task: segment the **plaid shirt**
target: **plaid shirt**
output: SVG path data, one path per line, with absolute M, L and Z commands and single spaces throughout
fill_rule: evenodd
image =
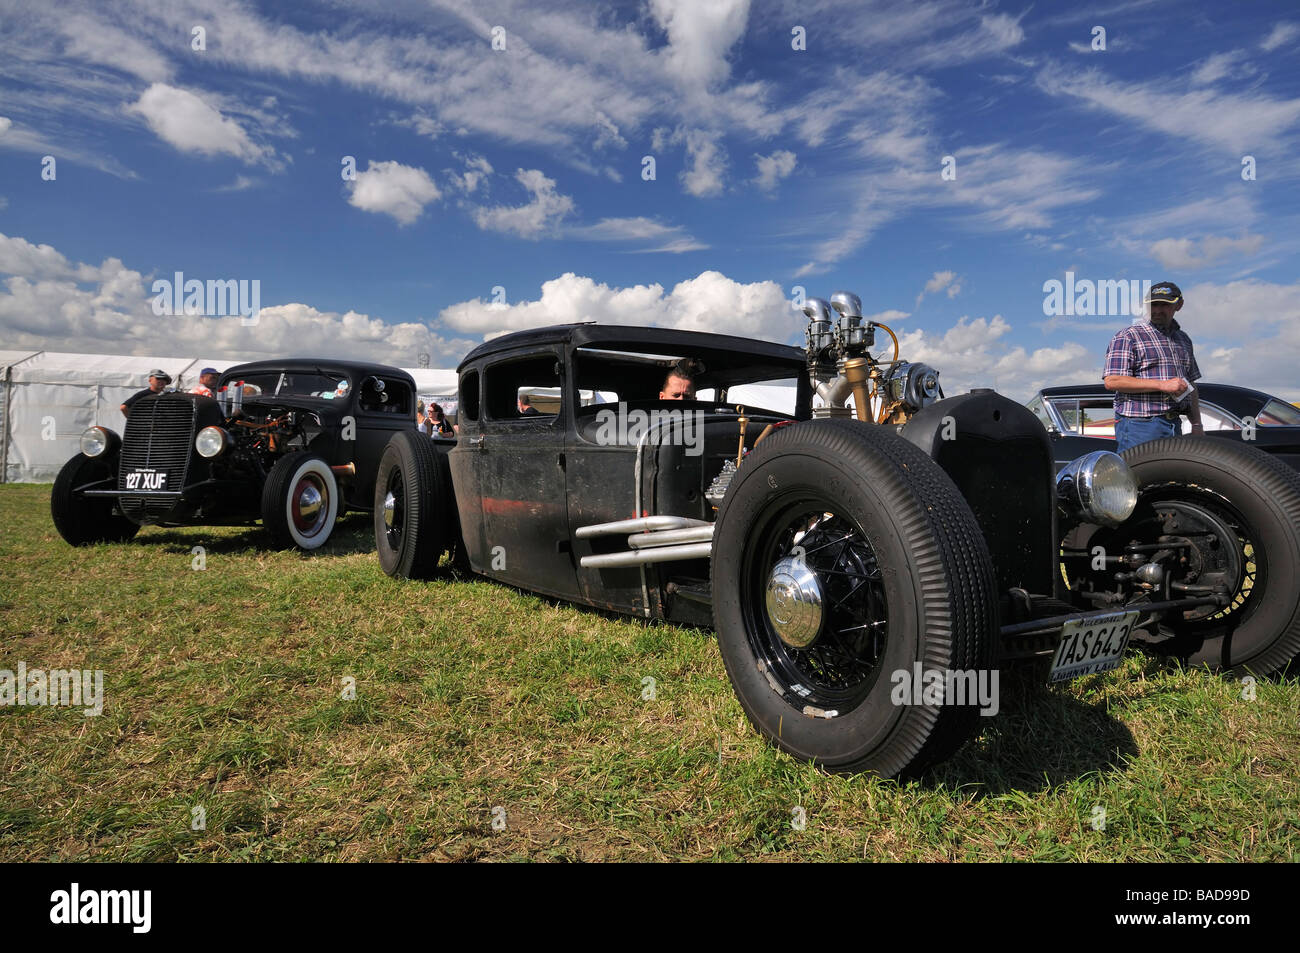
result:
M 1115 334 L 1108 348 L 1103 376 L 1119 375 L 1140 378 L 1165 379 L 1181 377 L 1190 383 L 1201 377 L 1190 339 L 1175 320 L 1171 322 L 1169 334 L 1163 333 L 1148 321 L 1126 327 Z M 1116 392 L 1114 403 L 1116 413 L 1127 417 L 1149 417 L 1163 415 L 1178 408 L 1173 395 L 1154 391 L 1133 394 Z

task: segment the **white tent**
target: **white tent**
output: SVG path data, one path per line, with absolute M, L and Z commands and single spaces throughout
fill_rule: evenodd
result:
M 210 366 L 222 371 L 238 362 L 214 359 L 122 356 L 5 349 L 0 348 L 0 452 L 4 464 L 0 479 L 5 482 L 52 482 L 63 464 L 79 450 L 79 437 L 85 429 L 97 423 L 121 433 L 124 420 L 119 408 L 126 398 L 148 386 L 148 371 L 158 367 L 173 377 L 171 386 L 184 391 L 197 384 L 200 370 Z M 422 392 L 439 393 L 456 393 L 455 370 L 409 369 Z

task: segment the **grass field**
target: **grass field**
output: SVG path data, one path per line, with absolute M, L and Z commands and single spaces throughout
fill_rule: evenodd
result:
M 0 860 L 683 860 L 1294 860 L 1300 836 L 1295 756 L 1300 747 L 1300 683 L 1261 679 L 1250 701 L 1239 682 L 1132 656 L 1119 671 L 1050 690 L 1029 674 L 1003 673 L 1001 711 L 962 752 L 921 781 L 902 785 L 866 776 L 831 776 L 772 750 L 752 731 L 732 693 L 710 632 L 607 617 L 484 582 L 401 583 L 384 576 L 373 554 L 369 518 L 350 515 L 325 551 L 310 557 L 262 550 L 259 530 L 145 530 L 131 544 L 75 550 L 59 540 L 48 514 L 49 486 L 0 485 L 0 669 L 102 668 L 106 703 L 100 717 L 56 707 L 0 707 Z M 192 569 L 194 546 L 205 547 L 206 569 Z M 343 699 L 345 677 L 355 678 L 355 700 Z M 192 830 L 196 807 L 206 814 L 206 829 Z

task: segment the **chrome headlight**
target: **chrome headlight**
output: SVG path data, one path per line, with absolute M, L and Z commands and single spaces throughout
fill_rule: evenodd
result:
M 1096 451 L 1070 462 L 1056 475 L 1057 498 L 1069 509 L 1088 522 L 1111 526 L 1117 526 L 1126 520 L 1134 510 L 1138 497 L 1138 486 L 1136 476 L 1119 455 L 1109 451 Z
M 232 440 L 229 433 L 221 427 L 211 426 L 202 429 L 195 438 L 195 450 L 204 458 L 214 458 L 226 450 Z
M 88 457 L 94 458 L 102 456 L 109 452 L 115 446 L 119 439 L 115 433 L 101 426 L 92 426 L 82 433 L 80 440 L 80 447 L 81 453 Z

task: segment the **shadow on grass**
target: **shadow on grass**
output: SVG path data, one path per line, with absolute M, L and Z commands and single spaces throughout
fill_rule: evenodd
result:
M 229 554 L 255 550 L 274 551 L 270 536 L 257 524 L 232 534 L 229 527 L 220 527 L 222 533 L 214 534 L 203 526 L 159 528 L 135 538 L 133 544 L 157 547 L 163 552 L 189 554 L 194 546 L 203 546 L 207 554 Z M 304 556 L 315 559 L 374 552 L 375 546 L 371 513 L 353 512 L 339 518 L 328 540 L 322 548 Z
M 1104 702 L 1093 705 L 1045 684 L 1046 668 L 1039 664 L 1001 670 L 1000 712 L 987 720 L 980 734 L 947 761 L 929 770 L 922 781 L 927 786 L 942 784 L 953 787 L 974 788 L 981 795 L 1042 791 L 1090 775 L 1125 771 L 1140 750 L 1127 726 L 1107 712 Z

